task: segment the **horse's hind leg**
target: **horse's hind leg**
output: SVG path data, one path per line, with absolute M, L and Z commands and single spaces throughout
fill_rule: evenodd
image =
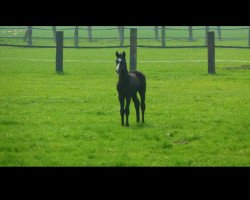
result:
M 141 105 L 142 119 L 142 123 L 144 123 L 144 115 L 146 107 L 145 102 L 145 91 L 139 91 L 139 92 L 141 99 Z
M 132 99 L 134 103 L 136 111 L 136 116 L 137 122 L 140 122 L 140 114 L 139 110 L 140 104 L 139 100 L 136 94 L 136 92 L 133 96 L 132 94 Z

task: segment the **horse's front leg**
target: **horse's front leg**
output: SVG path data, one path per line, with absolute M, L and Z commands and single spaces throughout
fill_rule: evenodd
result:
M 126 97 L 126 104 L 125 108 L 126 122 L 126 126 L 129 126 L 128 118 L 130 113 L 129 110 L 130 103 L 131 99 L 131 96 L 129 95 L 127 96 Z
M 124 126 L 124 99 L 126 98 L 121 95 L 118 96 L 120 104 L 120 109 L 121 121 L 121 125 Z

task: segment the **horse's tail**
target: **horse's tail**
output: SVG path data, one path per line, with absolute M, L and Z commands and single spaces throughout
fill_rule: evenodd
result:
M 146 90 L 146 78 L 144 74 L 138 71 L 132 71 L 130 72 L 134 74 L 140 79 L 141 85 L 141 89 L 145 94 Z

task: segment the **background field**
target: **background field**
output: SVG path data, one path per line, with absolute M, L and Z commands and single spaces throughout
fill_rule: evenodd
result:
M 131 103 L 130 128 L 120 127 L 119 105 L 116 89 L 117 76 L 115 72 L 115 50 L 125 50 L 129 62 L 129 48 L 93 49 L 64 49 L 64 74 L 59 75 L 55 73 L 55 49 L 0 47 L 0 166 L 250 166 L 250 160 L 250 69 L 249 49 L 216 49 L 216 75 L 207 75 L 207 48 L 165 49 L 138 48 L 138 69 L 144 72 L 147 77 L 145 125 L 135 123 L 135 111 Z
M 92 35 L 93 39 L 91 43 L 88 40 L 88 35 L 87 26 L 79 26 L 79 47 L 94 46 L 115 46 L 120 45 L 118 31 L 116 26 L 92 26 Z M 189 41 L 189 33 L 188 26 L 166 26 L 166 46 L 198 46 L 205 44 L 205 26 L 193 26 L 193 35 L 194 41 Z M 218 40 L 217 26 L 210 26 L 210 31 L 215 31 L 216 45 L 248 46 L 248 26 L 221 26 L 221 31 L 222 41 Z M 27 41 L 23 41 L 23 40 L 27 26 L 20 27 L 10 26 L 0 26 L 0 44 L 10 44 L 27 45 Z M 55 44 L 52 28 L 51 26 L 33 26 L 32 36 L 33 34 L 33 45 L 46 46 L 54 46 Z M 161 46 L 161 26 L 159 26 L 158 36 L 159 34 L 159 40 L 155 40 L 155 33 L 154 26 L 133 26 L 138 29 L 138 45 Z M 64 30 L 64 46 L 74 46 L 74 38 L 75 26 L 56 26 L 57 30 Z M 124 45 L 129 45 L 129 41 L 130 29 L 132 26 L 125 26 L 124 36 L 125 38 Z

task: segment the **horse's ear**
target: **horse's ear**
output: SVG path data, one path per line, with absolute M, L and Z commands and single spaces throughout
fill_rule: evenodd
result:
M 123 56 L 125 59 L 126 54 L 123 50 Z
M 116 51 L 116 57 L 120 56 L 119 55 L 118 51 Z

